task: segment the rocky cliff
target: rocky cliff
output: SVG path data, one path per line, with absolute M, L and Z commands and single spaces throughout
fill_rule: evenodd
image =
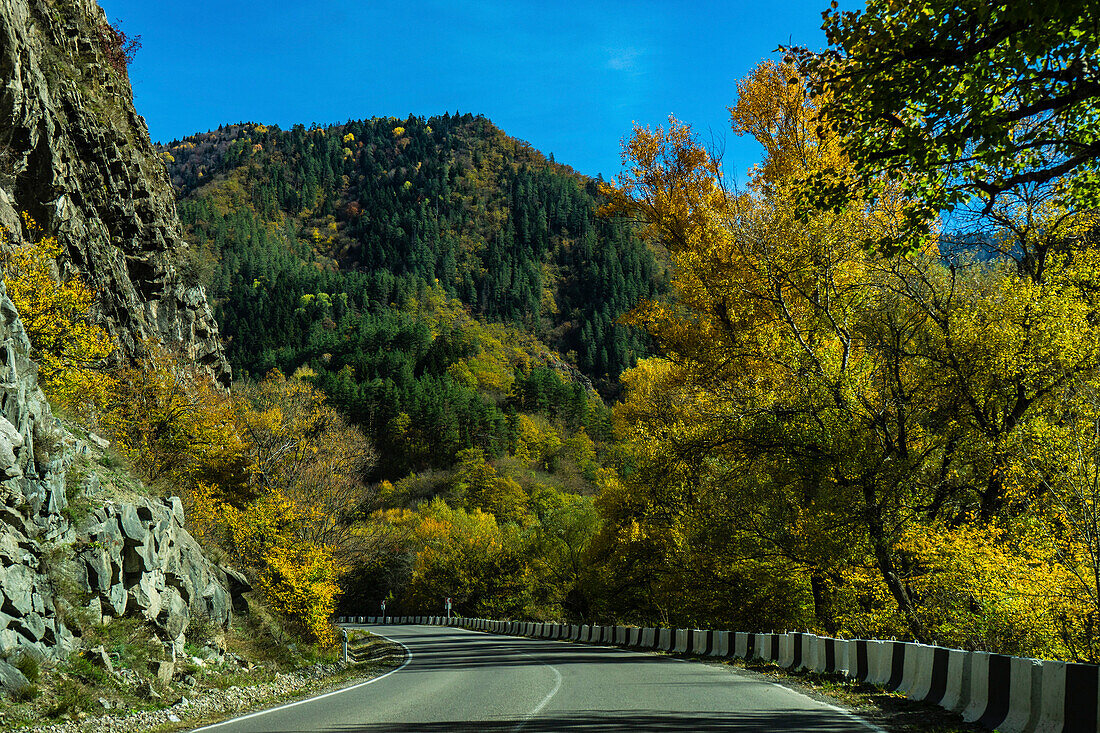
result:
M 228 383 L 230 376 L 216 325 L 202 288 L 192 280 L 188 246 L 181 236 L 173 191 L 163 164 L 152 146 L 144 120 L 135 112 L 124 62 L 119 64 L 104 12 L 91 0 L 0 0 L 0 195 L 0 223 L 13 239 L 20 239 L 20 213 L 27 212 L 63 245 L 62 274 L 79 272 L 99 295 L 99 321 L 118 341 L 120 358 L 138 351 L 143 339 L 154 338 L 180 348 L 188 357 L 207 366 L 221 382 Z M 108 55 L 116 54 L 113 66 Z
M 100 624 L 122 615 L 145 616 L 174 651 L 181 651 L 190 620 L 197 615 L 223 626 L 229 621 L 234 594 L 248 589 L 243 578 L 210 562 L 184 527 L 183 507 L 178 499 L 106 503 L 75 524 L 67 506 L 69 493 L 88 492 L 97 481 L 95 472 L 79 480 L 70 469 L 74 461 L 94 451 L 93 447 L 73 437 L 52 414 L 37 384 L 37 370 L 29 355 L 30 345 L 15 309 L 0 281 L 0 658 L 29 649 L 44 657 L 63 656 L 78 644 L 72 632 L 87 624 Z
M 144 339 L 158 339 L 207 366 L 219 381 L 227 384 L 230 375 L 214 320 L 202 289 L 187 279 L 188 245 L 181 238 L 172 189 L 143 122 L 133 108 L 125 67 L 114 68 L 106 56 L 113 51 L 103 11 L 91 0 L 0 0 L 0 221 L 8 247 L 22 242 L 21 213 L 28 213 L 64 246 L 58 275 L 79 273 L 98 293 L 98 319 L 116 339 L 118 360 L 139 352 Z M 229 621 L 232 592 L 244 589 L 242 578 L 211 563 L 185 529 L 179 500 L 107 502 L 80 518 L 67 506 L 68 498 L 90 489 L 96 475 L 70 471 L 75 460 L 88 464 L 94 447 L 72 436 L 53 415 L 37 384 L 37 371 L 24 328 L 0 280 L 0 660 L 20 651 L 57 658 L 77 646 L 80 627 L 123 615 L 144 616 L 173 649 L 181 648 L 189 622 L 197 613 L 220 625 Z M 0 661 L 0 687 L 18 673 Z

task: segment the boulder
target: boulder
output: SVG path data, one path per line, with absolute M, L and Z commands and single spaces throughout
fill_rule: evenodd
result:
M 25 675 L 17 668 L 5 661 L 0 660 L 0 687 L 9 692 L 16 692 L 30 686 L 31 684 Z
M 95 666 L 101 668 L 109 674 L 114 674 L 114 668 L 111 658 L 102 645 L 84 651 L 82 656 Z

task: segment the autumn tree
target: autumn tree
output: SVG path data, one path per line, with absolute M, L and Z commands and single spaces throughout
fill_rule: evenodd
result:
M 81 413 L 94 413 L 105 405 L 110 380 L 103 369 L 105 359 L 115 350 L 112 339 L 93 319 L 94 294 L 79 275 L 61 278 L 55 262 L 62 249 L 55 237 L 47 235 L 29 215 L 23 214 L 25 241 L 7 235 L 0 251 L 6 291 L 19 313 L 39 369 L 39 381 L 48 395 Z
M 303 369 L 288 379 L 276 370 L 259 383 L 240 386 L 237 392 L 241 405 L 240 419 L 253 468 L 250 486 L 241 494 L 226 496 L 228 503 L 242 504 L 258 496 L 280 495 L 292 503 L 301 517 L 297 538 L 327 548 L 345 566 L 361 548 L 353 527 L 355 520 L 370 513 L 372 496 L 364 480 L 376 458 L 375 450 L 364 434 L 328 405 L 324 395 L 307 381 L 311 373 Z
M 821 99 L 821 129 L 842 139 L 849 166 L 827 167 L 809 174 L 803 192 L 815 205 L 833 207 L 887 193 L 887 180 L 910 194 L 903 209 L 905 225 L 874 240 L 886 251 L 911 250 L 929 237 L 933 221 L 941 212 L 974 202 L 988 213 L 1003 195 L 1054 184 L 1067 208 L 1096 207 L 1100 146 L 1094 122 L 1100 109 L 1100 81 L 1094 63 L 1100 41 L 1095 21 L 1098 8 L 1093 0 L 1058 2 L 908 1 L 871 0 L 864 11 L 839 11 L 836 2 L 822 15 L 829 48 L 818 54 L 799 47 L 789 50 Z
M 616 209 L 641 217 L 671 254 L 675 299 L 644 305 L 629 317 L 649 331 L 665 356 L 628 374 L 631 396 L 618 411 L 632 448 L 632 472 L 623 488 L 600 498 L 609 518 L 602 541 L 613 551 L 627 540 L 665 564 L 719 552 L 744 573 L 771 561 L 789 583 L 788 597 L 803 599 L 822 628 L 860 633 L 905 633 L 923 640 L 945 628 L 927 579 L 950 576 L 911 540 L 915 528 L 950 533 L 963 526 L 1016 528 L 1020 516 L 1034 516 L 1035 505 L 1011 496 L 1005 478 L 1030 424 L 1046 415 L 1072 381 L 1093 372 L 1098 356 L 1089 313 L 1094 254 L 1050 257 L 1045 278 L 1030 278 L 1009 258 L 987 261 L 961 250 L 946 260 L 936 247 L 892 259 L 863 247 L 869 237 L 892 236 L 907 225 L 904 188 L 888 189 L 874 201 L 806 217 L 799 207 L 802 180 L 818 171 L 849 167 L 842 141 L 816 131 L 817 103 L 807 98 L 794 68 L 764 64 L 739 85 L 739 102 L 730 110 L 735 131 L 753 135 L 768 152 L 744 193 L 723 188 L 720 167 L 681 124 L 664 131 L 637 130 L 626 151 L 630 169 L 611 193 Z M 1024 565 L 1029 555 L 993 540 L 991 548 Z M 798 607 L 770 610 L 789 622 L 805 618 Z M 1068 220 L 1054 216 L 1050 235 L 1067 232 Z M 702 597 L 674 600 L 705 609 Z M 1002 534 L 965 534 L 974 543 Z M 1051 634 L 1029 635 L 1041 647 Z M 1010 630 L 1012 613 L 999 616 Z M 737 507 L 736 516 L 715 508 Z

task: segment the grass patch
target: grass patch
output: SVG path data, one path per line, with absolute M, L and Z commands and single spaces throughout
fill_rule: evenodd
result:
M 113 662 L 118 668 L 135 670 L 143 675 L 148 668 L 150 662 L 165 659 L 164 646 L 155 635 L 154 630 L 146 621 L 128 616 L 112 620 L 109 624 L 92 629 L 86 636 L 86 643 L 89 648 L 101 644 L 111 656 Z

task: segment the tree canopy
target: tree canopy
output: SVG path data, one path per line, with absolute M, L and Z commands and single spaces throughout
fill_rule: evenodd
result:
M 801 48 L 787 49 L 808 79 L 811 93 L 820 97 L 821 123 L 839 136 L 852 166 L 848 170 L 829 168 L 810 175 L 804 194 L 814 206 L 835 207 L 867 195 L 879 196 L 898 184 L 907 195 L 904 227 L 875 241 L 884 251 L 911 250 L 928 237 L 933 220 L 945 209 L 977 203 L 987 214 L 1001 196 L 1036 186 L 1056 186 L 1063 202 L 1073 207 L 1096 206 L 1100 152 L 1100 34 L 1096 25 L 1100 6 L 1095 0 L 1004 2 L 930 0 L 923 2 L 868 1 L 865 11 L 829 10 L 822 14 L 829 47 L 820 54 Z

